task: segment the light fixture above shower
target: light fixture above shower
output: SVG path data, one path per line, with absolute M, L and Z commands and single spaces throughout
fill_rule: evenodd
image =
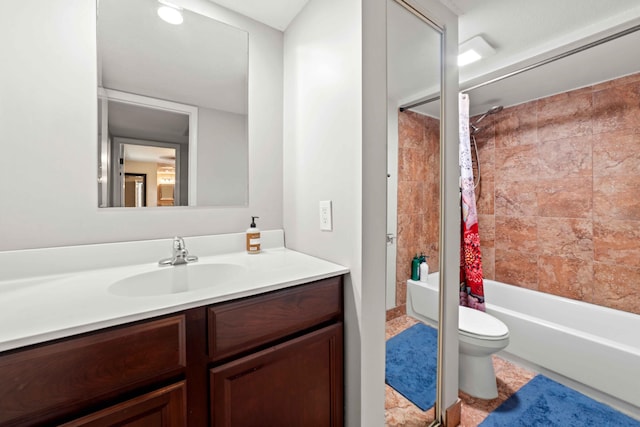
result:
M 476 36 L 459 45 L 458 65 L 463 66 L 477 61 L 488 56 L 495 54 L 495 49 L 480 36 Z

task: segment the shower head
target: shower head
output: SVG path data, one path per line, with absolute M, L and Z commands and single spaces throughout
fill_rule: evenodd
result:
M 482 121 L 486 116 L 498 113 L 503 110 L 503 106 L 497 105 L 499 106 L 494 106 L 492 107 L 476 120 L 475 121 L 474 123 L 470 124 L 470 128 L 472 129 L 472 134 L 476 133 L 481 129 L 476 126 L 476 125 Z
M 479 118 L 474 122 L 474 124 L 478 124 L 481 121 L 487 116 L 490 115 L 495 114 L 503 110 L 503 106 L 493 106 Z

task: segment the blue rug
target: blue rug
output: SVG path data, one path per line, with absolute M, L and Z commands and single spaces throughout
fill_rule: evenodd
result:
M 640 427 L 640 422 L 578 392 L 541 375 L 537 375 L 495 410 L 481 423 L 479 427 L 534 427 L 538 426 L 551 427 L 582 427 L 599 426 L 622 427 Z
M 435 402 L 436 393 L 437 347 L 437 330 L 420 323 L 409 328 L 387 341 L 386 346 L 386 361 L 385 382 L 424 411 L 431 408 Z

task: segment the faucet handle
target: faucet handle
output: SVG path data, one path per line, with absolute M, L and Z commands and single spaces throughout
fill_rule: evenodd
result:
M 181 237 L 175 236 L 173 242 L 173 249 L 177 251 L 180 251 L 185 250 L 185 246 L 186 246 L 183 238 Z

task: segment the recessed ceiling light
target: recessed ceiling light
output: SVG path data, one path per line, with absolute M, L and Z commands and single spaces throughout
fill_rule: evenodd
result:
M 459 45 L 458 65 L 463 66 L 477 61 L 482 58 L 489 56 L 495 53 L 495 49 L 491 46 L 480 36 L 476 36 Z
M 463 66 L 477 61 L 481 59 L 482 57 L 481 55 L 474 50 L 470 49 L 466 51 L 459 54 L 458 59 L 458 64 L 459 66 Z
M 182 8 L 173 4 L 163 0 L 159 0 L 160 6 L 157 11 L 159 17 L 170 24 L 177 25 L 181 24 L 183 21 Z

